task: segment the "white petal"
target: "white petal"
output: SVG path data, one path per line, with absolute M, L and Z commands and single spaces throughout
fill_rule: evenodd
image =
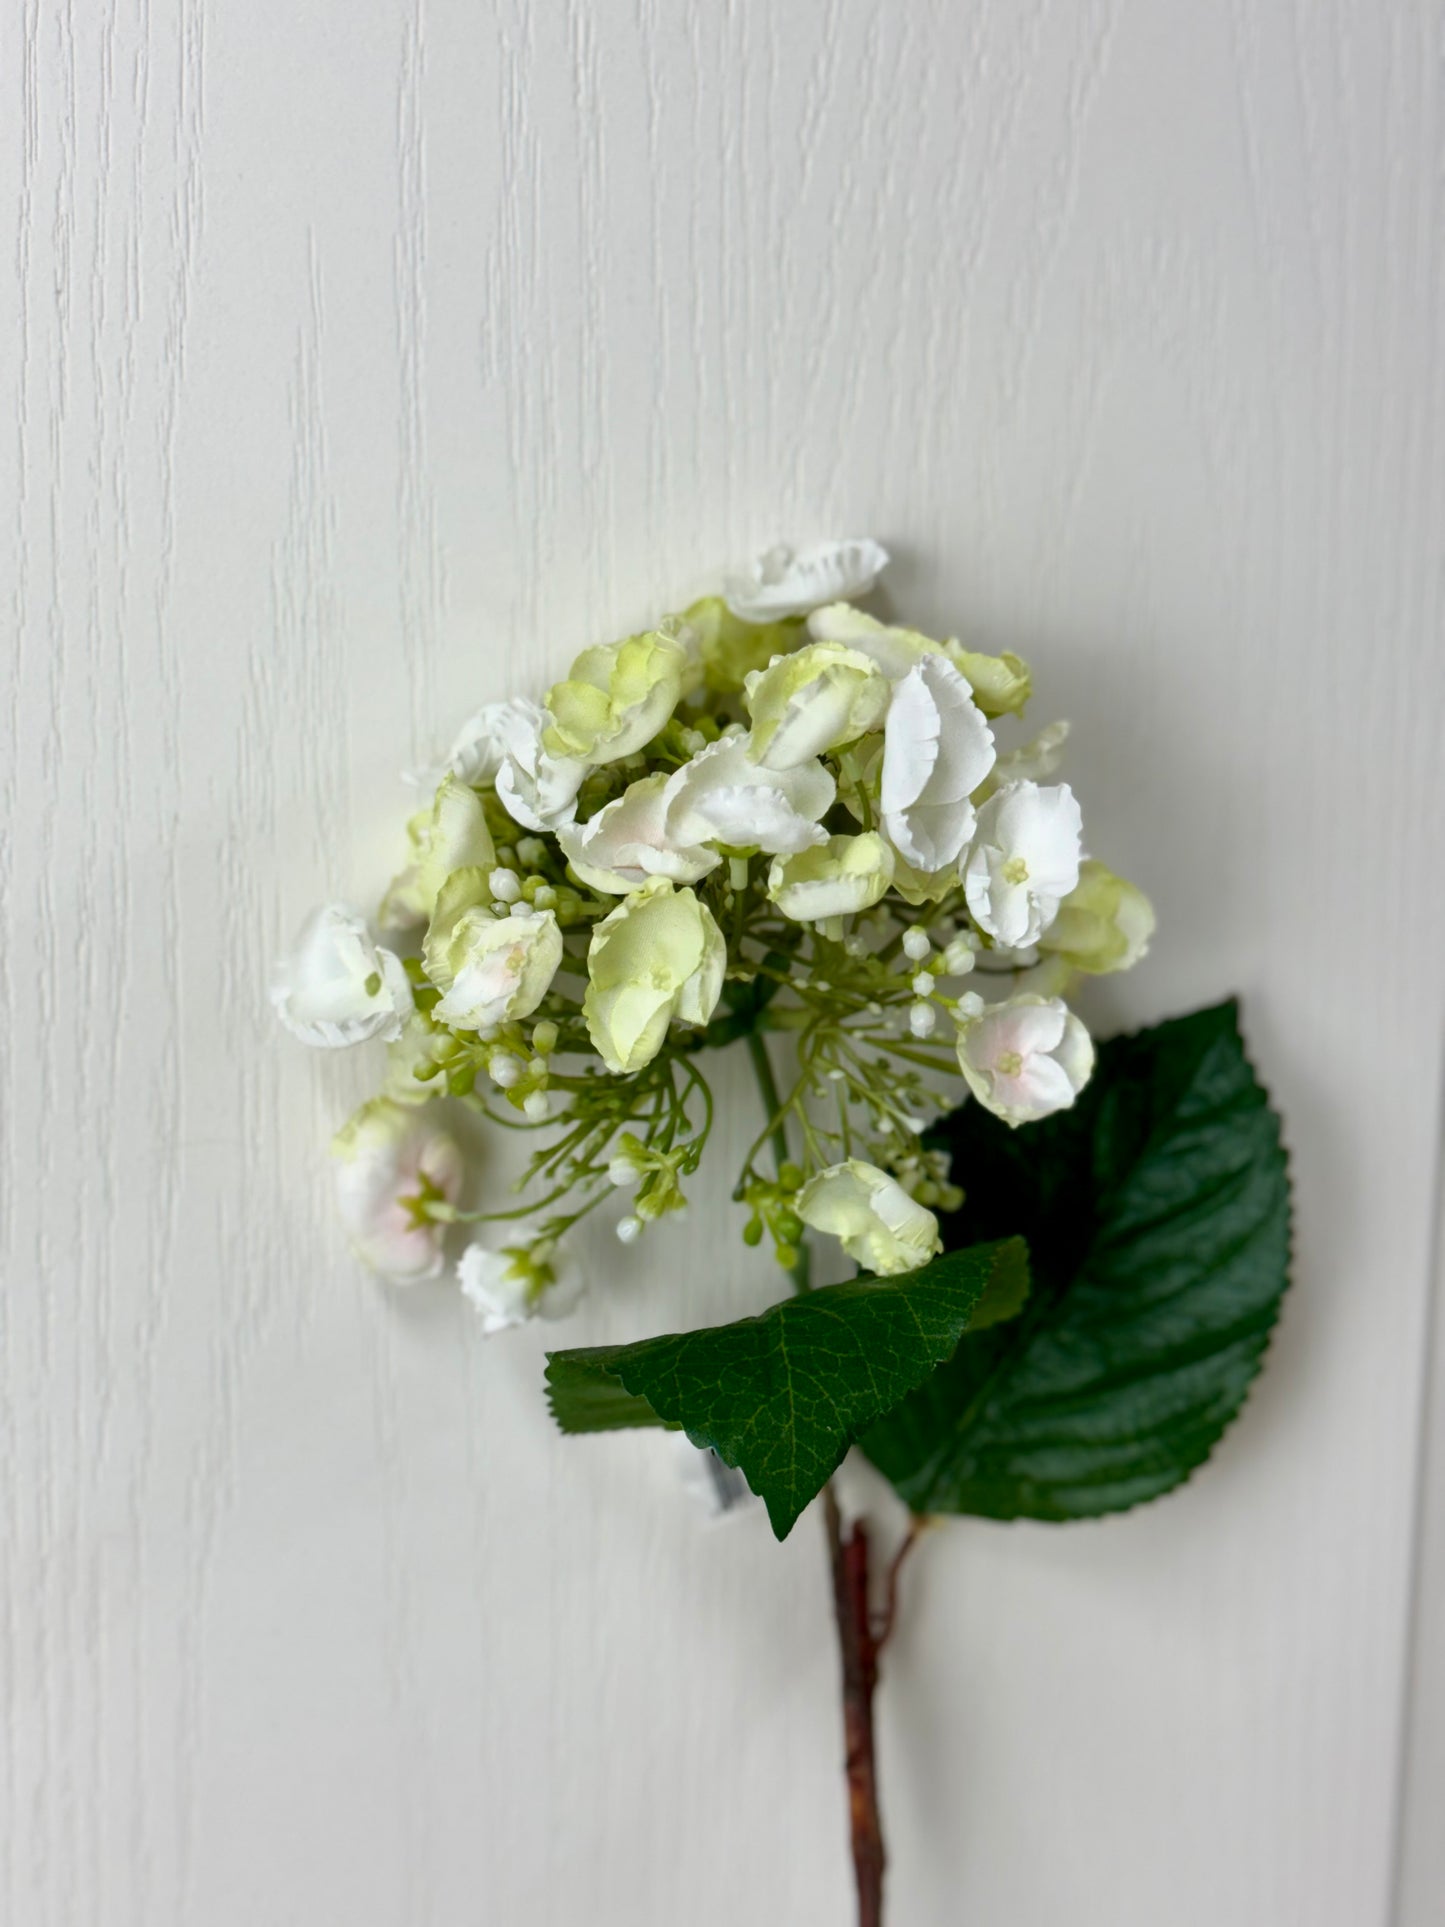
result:
M 864 595 L 871 589 L 889 560 L 886 550 L 870 539 L 817 542 L 795 552 L 781 545 L 758 558 L 747 575 L 725 583 L 725 598 L 731 611 L 745 621 L 763 623 L 809 612 L 823 605 Z
M 343 1047 L 378 1037 L 389 1041 L 400 1034 L 402 1023 L 413 1007 L 412 990 L 404 968 L 393 952 L 373 944 L 361 914 L 343 903 L 320 907 L 309 919 L 291 956 L 278 964 L 271 984 L 270 999 L 283 1025 L 303 1042 L 320 1047 Z
M 973 834 L 976 819 L 970 796 L 987 775 L 995 759 L 993 735 L 961 673 L 942 656 L 927 655 L 897 683 L 886 723 L 880 795 L 885 833 L 908 862 L 923 871 L 939 871 L 955 862 Z
M 743 737 L 726 737 L 699 752 L 670 778 L 664 792 L 668 838 L 674 846 L 701 846 L 715 841 L 741 848 L 756 847 L 772 853 L 793 852 L 825 839 L 818 822 L 831 806 L 836 794 L 835 780 L 820 763 L 803 764 L 785 771 L 765 770 L 750 758 Z

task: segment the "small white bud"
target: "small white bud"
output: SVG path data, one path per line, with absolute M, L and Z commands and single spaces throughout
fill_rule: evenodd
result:
M 929 956 L 932 947 L 927 932 L 918 926 L 911 926 L 905 931 L 902 941 L 902 946 L 905 954 L 912 961 L 921 962 Z
M 955 976 L 967 975 L 975 966 L 975 953 L 973 947 L 965 936 L 958 936 L 951 941 L 944 952 L 944 967 L 946 975 Z
M 532 917 L 535 913 L 531 904 L 523 899 L 510 904 L 509 913 L 512 918 L 526 919 Z
M 911 1006 L 909 1016 L 910 1029 L 915 1038 L 924 1039 L 932 1035 L 936 1027 L 937 1013 L 935 1006 L 930 1003 L 920 1001 Z
M 521 894 L 520 880 L 514 871 L 507 867 L 499 866 L 490 873 L 488 883 L 494 898 L 501 903 L 508 904 L 516 902 Z
M 613 1186 L 620 1189 L 631 1188 L 639 1183 L 642 1173 L 634 1161 L 624 1155 L 617 1155 L 608 1164 L 608 1178 Z
M 616 1234 L 620 1241 L 626 1245 L 634 1243 L 641 1234 L 643 1227 L 642 1222 L 636 1215 L 630 1215 L 620 1220 L 616 1227 Z
M 529 1094 L 523 1105 L 524 1115 L 531 1121 L 540 1123 L 548 1119 L 551 1114 L 550 1100 L 544 1091 L 538 1090 Z
M 981 1015 L 985 1008 L 985 1001 L 977 992 L 966 992 L 957 1000 L 957 1015 L 961 1018 L 971 1020 Z
M 557 902 L 557 892 L 552 886 L 544 884 L 535 891 L 532 898 L 533 907 L 538 910 L 554 909 Z
M 698 730 L 689 728 L 681 731 L 681 739 L 682 745 L 687 751 L 689 755 L 696 755 L 707 746 L 707 738 Z
M 853 935 L 845 939 L 844 948 L 845 952 L 850 958 L 857 959 L 863 957 L 867 952 L 867 944 L 861 936 Z
M 527 836 L 519 839 L 517 846 L 518 859 L 528 870 L 535 870 L 546 860 L 547 852 L 545 844 L 535 836 Z
M 508 1052 L 497 1052 L 489 1059 L 488 1069 L 493 1082 L 500 1090 L 509 1090 L 516 1085 L 523 1073 L 524 1066 L 516 1056 Z
M 934 992 L 936 980 L 932 973 L 927 971 L 919 971 L 912 980 L 912 987 L 916 995 L 921 998 L 927 998 Z

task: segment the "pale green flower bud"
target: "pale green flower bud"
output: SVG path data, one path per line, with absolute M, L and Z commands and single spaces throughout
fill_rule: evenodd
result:
M 899 680 L 928 655 L 944 656 L 967 680 L 977 706 L 988 719 L 1007 713 L 1020 714 L 1031 693 L 1031 673 L 1025 661 L 1010 651 L 997 658 L 964 648 L 955 640 L 937 641 L 918 631 L 884 624 L 845 603 L 817 609 L 807 623 L 814 638 L 842 643 L 871 656 L 892 680 Z
M 1137 887 L 1091 858 L 1080 863 L 1078 886 L 1062 901 L 1054 921 L 1039 939 L 1040 947 L 1054 954 L 1077 971 L 1101 975 L 1130 968 L 1145 955 L 1156 924 L 1149 899 Z
M 963 648 L 957 642 L 947 646 L 946 653 L 972 687 L 975 702 L 987 718 L 995 718 L 1004 714 L 1021 714 L 1032 692 L 1031 672 L 1027 663 L 1012 651 L 996 657 Z
M 797 922 L 814 922 L 859 912 L 877 903 L 887 893 L 894 874 L 894 853 L 880 835 L 870 832 L 856 836 L 834 835 L 819 845 L 793 855 L 775 857 L 769 872 L 768 895 L 784 915 Z
M 491 891 L 488 875 L 477 867 L 455 872 L 443 887 L 423 945 L 424 966 L 431 981 L 446 993 L 435 1008 L 436 1019 L 457 1029 L 482 1030 L 531 1015 L 546 995 L 563 954 L 562 934 L 552 910 L 537 911 L 497 918 L 484 905 Z
M 550 688 L 545 701 L 550 720 L 542 735 L 543 749 L 550 755 L 596 766 L 615 762 L 642 749 L 666 725 L 682 693 L 687 667 L 687 652 L 675 641 L 654 630 L 611 644 L 585 649 L 575 660 L 568 678 Z
M 627 898 L 593 929 L 588 958 L 589 983 L 582 1008 L 594 1047 L 613 1074 L 632 1074 L 650 1061 L 662 1047 L 670 1022 L 705 1026 L 716 1008 L 726 968 L 726 944 L 714 918 L 690 888 L 676 889 L 666 880 L 654 880 Z
M 747 677 L 746 700 L 752 723 L 748 752 L 764 767 L 780 770 L 792 768 L 853 740 L 880 726 L 892 693 L 888 679 L 868 656 L 837 643 L 813 643 Z
M 438 1031 L 428 1015 L 414 1010 L 403 1026 L 401 1035 L 387 1046 L 387 1068 L 381 1094 L 397 1104 L 415 1106 L 446 1094 L 446 1082 L 440 1071 L 438 1055 L 447 1034 Z
M 898 1181 L 877 1166 L 862 1160 L 850 1159 L 819 1172 L 797 1195 L 796 1210 L 805 1223 L 840 1240 L 844 1251 L 860 1265 L 880 1275 L 893 1275 L 913 1270 L 933 1257 L 943 1247 L 935 1214 L 911 1198 Z
M 707 597 L 693 603 L 683 616 L 695 641 L 707 687 L 720 695 L 740 693 L 749 674 L 766 668 L 773 659 L 792 650 L 807 638 L 801 617 L 762 623 L 749 622 L 733 614 L 722 597 Z
M 380 907 L 379 920 L 385 929 L 403 929 L 429 919 L 443 883 L 453 871 L 467 866 L 489 870 L 495 865 L 495 850 L 480 796 L 454 774 L 442 778 L 430 808 L 410 818 L 407 829 L 412 855 L 406 868 L 394 879 Z

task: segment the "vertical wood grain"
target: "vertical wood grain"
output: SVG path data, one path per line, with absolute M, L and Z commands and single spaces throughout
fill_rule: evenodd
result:
M 388 1296 L 357 1276 L 331 1220 L 324 1146 L 369 1075 L 279 1040 L 264 1008 L 268 965 L 317 895 L 374 896 L 397 855 L 408 796 L 396 772 L 427 760 L 478 700 L 544 683 L 576 646 L 630 629 L 782 534 L 875 533 L 897 553 L 888 594 L 916 620 L 1034 660 L 1040 716 L 1070 715 L 1092 847 L 1156 895 L 1162 934 L 1146 968 L 1098 996 L 1101 1023 L 1138 1022 L 1238 988 L 1260 1065 L 1285 1108 L 1301 1206 L 1297 1282 L 1266 1378 L 1214 1465 L 1167 1505 L 1068 1531 L 959 1523 L 920 1552 L 879 1708 L 898 1921 L 1385 1927 L 1397 1835 L 1439 1806 L 1438 1759 L 1401 1710 L 1435 1675 L 1406 1663 L 1442 1032 L 1445 528 L 1441 84 L 1438 8 L 1138 1 L 584 5 L 584 0 L 252 0 L 21 0 L 0 12 L 0 148 L 10 240 L 1 357 L 7 630 L 0 726 L 0 1518 L 0 1918 L 38 1927 L 512 1921 L 837 1923 L 848 1894 L 825 1572 L 812 1520 L 780 1550 L 757 1517 L 703 1529 L 657 1440 L 560 1441 L 537 1394 L 542 1340 L 484 1343 L 446 1288 Z M 777 1281 L 740 1243 L 723 1173 L 751 1133 L 747 1084 L 731 1070 L 716 1192 L 629 1261 L 601 1228 L 578 1338 L 598 1341 L 758 1307 Z

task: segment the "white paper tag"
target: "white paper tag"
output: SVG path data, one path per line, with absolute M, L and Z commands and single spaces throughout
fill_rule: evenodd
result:
M 724 1463 L 713 1450 L 695 1448 L 684 1433 L 673 1434 L 673 1450 L 676 1455 L 679 1476 L 684 1486 L 713 1521 L 743 1512 L 757 1502 L 742 1473 Z

